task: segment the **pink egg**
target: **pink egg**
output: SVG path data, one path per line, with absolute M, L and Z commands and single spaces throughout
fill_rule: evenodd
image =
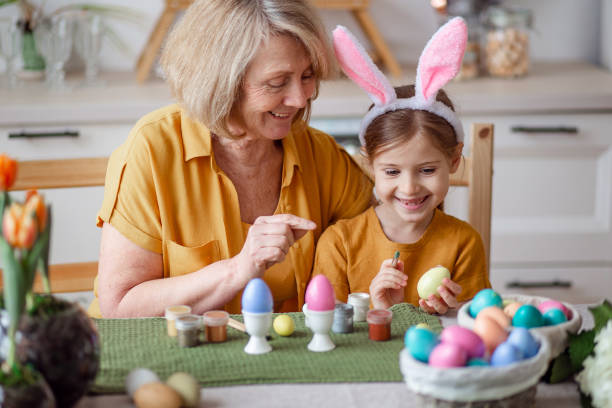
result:
M 491 318 L 496 321 L 499 325 L 505 329 L 511 326 L 511 322 L 510 318 L 506 315 L 502 309 L 494 306 L 482 309 L 478 315 L 486 316 Z
M 461 346 L 450 343 L 439 343 L 432 351 L 429 357 L 429 365 L 439 367 L 458 367 L 465 366 L 467 359 L 467 353 Z
M 324 311 L 333 310 L 335 307 L 335 297 L 333 288 L 327 277 L 323 275 L 317 275 L 312 278 L 306 290 L 305 296 L 305 300 L 308 306 L 308 310 L 315 311 Z
M 471 330 L 457 325 L 447 327 L 443 330 L 440 336 L 441 342 L 455 344 L 463 348 L 467 353 L 468 358 L 483 357 L 485 352 L 485 345 L 482 339 L 475 333 Z
M 479 335 L 483 341 L 487 352 L 491 354 L 499 344 L 506 340 L 508 333 L 502 326 L 489 316 L 483 315 L 481 318 L 480 313 L 476 318 L 473 330 L 475 333 Z
M 512 302 L 505 306 L 503 310 L 506 315 L 511 319 L 515 316 L 514 315 L 520 306 L 524 305 L 523 304 L 519 302 Z
M 537 305 L 538 310 L 543 314 L 550 309 L 555 308 L 562 310 L 568 320 L 572 319 L 571 318 L 571 313 L 569 309 L 562 303 L 558 301 L 554 300 L 546 300 Z

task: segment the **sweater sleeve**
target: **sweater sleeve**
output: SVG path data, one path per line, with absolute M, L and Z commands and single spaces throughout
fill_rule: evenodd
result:
M 334 290 L 336 299 L 346 303 L 349 291 L 349 284 L 347 276 L 347 254 L 345 240 L 341 233 L 340 229 L 335 225 L 326 229 L 320 238 L 317 245 L 313 270 L 313 276 L 321 274 L 325 275 L 329 280 Z
M 491 287 L 487 271 L 484 247 L 481 237 L 474 229 L 470 228 L 466 230 L 466 237 L 463 241 L 458 254 L 452 278 L 454 281 L 462 286 L 462 291 L 458 296 L 458 301 L 463 302 L 472 299 L 480 290 Z

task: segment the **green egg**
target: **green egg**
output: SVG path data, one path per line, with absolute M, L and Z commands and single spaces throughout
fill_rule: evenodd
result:
M 173 374 L 167 379 L 166 384 L 177 392 L 181 396 L 184 407 L 192 408 L 197 406 L 200 400 L 200 387 L 198 381 L 190 374 L 183 372 L 178 372 Z

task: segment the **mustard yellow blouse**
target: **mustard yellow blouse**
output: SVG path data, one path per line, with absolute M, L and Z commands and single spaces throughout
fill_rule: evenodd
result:
M 427 270 L 438 265 L 448 268 L 451 273 L 451 279 L 462 286 L 462 293 L 456 298 L 461 302 L 473 298 L 476 293 L 482 289 L 491 287 L 487 273 L 483 242 L 477 231 L 467 223 L 436 209 L 432 221 L 423 235 L 417 242 L 409 244 L 396 243 L 388 239 L 384 232 L 374 209 L 370 208 L 365 212 L 351 219 L 340 221 L 326 230 L 318 242 L 317 247 L 313 275 L 323 274 L 328 277 L 334 288 L 336 298 L 346 303 L 349 292 L 369 292 L 369 285 L 379 271 L 383 260 L 392 258 L 396 250 L 400 252 L 400 260 L 404 262 L 404 273 L 408 275 L 404 301 L 417 306 L 419 298 L 416 287 L 419 279 Z
M 212 149 L 210 132 L 204 125 L 189 118 L 178 105 L 171 105 L 144 116 L 134 127 L 125 143 L 112 153 L 108 165 L 103 203 L 97 218 L 98 227 L 107 221 L 130 240 L 145 249 L 162 254 L 164 278 L 193 272 L 211 263 L 235 256 L 242 248 L 250 225 L 242 223 L 236 190 L 232 182 L 216 164 Z M 275 310 L 291 311 L 302 307 L 306 284 L 311 274 L 316 242 L 324 229 L 338 219 L 353 217 L 367 208 L 371 196 L 372 184 L 346 152 L 329 136 L 298 121 L 282 142 L 284 152 L 281 193 L 275 214 L 289 213 L 314 221 L 318 226 L 294 244 L 283 262 L 273 266 L 263 275 L 275 299 Z M 231 313 L 241 313 L 241 292 L 224 308 Z M 96 291 L 96 297 L 89 309 L 90 315 L 100 317 Z

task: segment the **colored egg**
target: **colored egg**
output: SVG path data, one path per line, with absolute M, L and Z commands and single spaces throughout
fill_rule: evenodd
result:
M 432 294 L 438 296 L 437 288 L 441 285 L 444 278 L 450 278 L 450 271 L 446 268 L 442 266 L 437 266 L 430 269 L 421 276 L 417 284 L 417 291 L 421 299 L 425 299 L 429 298 Z
M 481 315 L 489 317 L 496 321 L 497 323 L 505 329 L 511 326 L 511 320 L 504 312 L 501 308 L 495 306 L 491 306 L 483 309 L 479 312 L 478 316 L 482 316 Z
M 293 320 L 289 315 L 284 314 L 276 317 L 273 322 L 273 327 L 276 333 L 282 336 L 289 336 L 293 333 L 295 328 L 295 324 Z
M 508 333 L 505 329 L 494 320 L 487 316 L 480 317 L 480 314 L 476 319 L 474 324 L 473 331 L 480 336 L 484 343 L 486 350 L 489 354 L 493 352 L 498 345 L 506 340 Z
M 467 359 L 467 352 L 461 347 L 455 344 L 445 343 L 439 343 L 432 351 L 429 357 L 429 365 L 437 367 L 460 367 L 465 366 Z
M 562 310 L 568 321 L 571 317 L 571 313 L 569 309 L 562 303 L 558 301 L 554 300 L 547 300 L 542 302 L 537 306 L 538 310 L 543 314 L 548 310 L 552 308 L 558 309 Z
M 481 310 L 487 307 L 494 306 L 501 308 L 503 303 L 501 296 L 496 292 L 492 289 L 483 289 L 477 293 L 470 303 L 469 310 L 471 316 L 475 318 Z
M 143 385 L 135 391 L 133 398 L 135 404 L 137 408 L 179 408 L 183 402 L 181 397 L 174 389 L 167 385 L 159 382 L 151 382 Z
M 507 342 L 503 342 L 496 348 L 491 357 L 491 361 L 490 362 L 492 366 L 505 366 L 522 360 L 523 356 L 522 351 L 517 348 L 513 345 Z
M 335 307 L 335 297 L 333 288 L 327 277 L 323 275 L 317 275 L 312 278 L 306 290 L 305 296 L 305 300 L 308 305 L 308 310 L 313 311 L 324 311 L 333 310 Z
M 567 318 L 563 311 L 560 309 L 555 308 L 551 308 L 543 313 L 543 317 L 544 325 L 551 326 L 566 322 Z
M 467 353 L 468 358 L 483 357 L 485 352 L 485 345 L 482 339 L 475 333 L 471 330 L 460 326 L 455 325 L 447 327 L 443 330 L 440 336 L 440 342 L 455 344 L 463 348 Z
M 404 339 L 405 346 L 413 357 L 418 360 L 427 363 L 431 352 L 438 343 L 439 341 L 438 337 L 434 332 L 427 328 L 412 326 L 406 331 Z
M 273 300 L 271 292 L 267 284 L 261 278 L 254 278 L 248 282 L 243 292 L 242 299 L 242 310 L 252 313 L 267 313 L 273 311 Z
M 523 305 L 522 303 L 518 302 L 512 302 L 504 306 L 503 312 L 511 319 L 513 318 L 516 311 L 519 307 Z
M 200 398 L 200 387 L 198 381 L 190 374 L 183 372 L 176 372 L 169 377 L 166 381 L 166 384 L 175 390 L 182 398 L 182 407 L 193 408 L 199 404 Z
M 510 304 L 515 302 L 514 300 L 510 299 L 505 298 L 507 299 L 502 299 L 502 308 L 504 308 Z
M 544 321 L 542 315 L 538 309 L 534 305 L 525 304 L 518 308 L 512 320 L 512 325 L 516 327 L 522 327 L 529 328 L 540 327 L 544 325 Z
M 482 358 L 471 358 L 473 359 L 469 359 L 466 365 L 469 366 L 487 366 L 491 365 L 489 363 L 486 359 Z
M 149 383 L 156 382 L 160 382 L 159 377 L 152 371 L 148 369 L 144 368 L 137 368 L 130 371 L 126 377 L 125 383 L 125 387 L 127 392 L 130 397 L 133 397 L 135 391 L 143 385 Z
M 539 344 L 537 340 L 532 336 L 528 329 L 521 327 L 513 328 L 506 341 L 507 343 L 511 344 L 517 348 L 522 351 L 524 358 L 530 358 L 536 355 L 539 349 Z

